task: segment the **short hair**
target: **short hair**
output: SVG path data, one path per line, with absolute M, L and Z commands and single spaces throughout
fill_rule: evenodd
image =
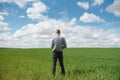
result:
M 57 28 L 56 33 L 60 34 L 60 30 L 58 29 Z

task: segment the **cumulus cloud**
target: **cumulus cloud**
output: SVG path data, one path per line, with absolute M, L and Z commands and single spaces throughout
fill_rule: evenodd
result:
M 98 16 L 94 15 L 96 14 L 90 13 L 85 12 L 79 19 L 81 21 L 85 23 L 89 23 L 96 22 L 101 23 L 99 22 L 104 22 L 104 20 Z
M 81 26 L 80 28 L 80 26 L 75 28 L 77 28 L 77 30 L 76 34 L 72 34 L 71 37 L 70 37 L 67 39 L 70 45 L 71 46 L 77 47 L 75 46 L 83 47 L 119 47 L 120 46 L 120 42 L 119 44 L 120 40 L 119 35 L 120 37 L 120 35 L 115 34 L 112 32 L 108 30 L 106 30 L 99 28 L 94 28 Z M 73 30 L 75 29 L 74 27 Z M 73 44 L 70 44 L 71 43 Z
M 3 16 L 0 15 L 0 21 L 4 20 Z
M 25 16 L 19 16 L 19 18 L 25 18 Z
M 13 42 L 18 42 L 20 43 L 16 43 L 15 46 L 28 47 L 50 47 L 51 40 L 53 37 L 53 33 L 56 28 L 61 26 L 61 24 L 63 25 L 65 24 L 60 21 L 54 20 L 55 19 L 52 19 L 48 20 L 39 22 L 36 24 L 28 24 L 22 27 L 21 29 L 17 30 L 13 36 L 13 40 L 16 40 Z
M 92 6 L 94 6 L 98 5 L 98 6 L 102 4 L 103 2 L 104 4 L 104 0 L 93 0 L 94 2 L 93 1 Z
M 76 25 L 77 23 L 77 18 L 73 17 L 75 18 L 72 18 L 69 24 L 72 26 Z
M 114 0 L 113 4 L 109 5 L 106 9 L 106 11 L 107 11 L 114 14 L 115 16 L 120 17 L 120 9 L 119 11 L 120 5 L 120 0 Z
M 9 35 L 8 31 L 11 29 L 8 27 L 9 24 L 5 22 L 4 23 L 4 19 L 3 15 L 7 15 L 7 13 L 1 12 L 0 13 L 0 47 L 2 47 L 9 44 L 7 43 L 9 40 L 9 38 L 11 38 Z M 8 46 L 6 46 L 6 47 L 7 47 Z
M 0 33 L 3 32 L 5 32 L 11 30 L 6 26 L 2 26 L 4 27 L 0 26 Z
M 89 10 L 89 3 L 87 2 L 77 2 L 77 4 L 78 6 L 83 8 L 87 10 L 88 8 Z
M 4 22 L 3 23 L 4 17 L 0 15 L 0 28 L 6 26 L 8 26 L 8 23 Z
M 0 16 L 0 33 L 6 31 L 8 31 L 9 30 L 8 25 L 9 24 L 3 21 L 4 19 L 4 18 L 1 14 Z
M 5 33 L 0 34 L 0 40 L 5 41 L 9 40 L 10 38 L 10 33 L 7 32 Z
M 46 19 L 44 18 L 47 17 L 42 14 L 46 12 L 48 8 L 47 7 L 44 3 L 39 1 L 40 2 L 37 2 L 33 3 L 32 7 L 29 7 L 26 12 L 28 17 L 32 19 L 41 19 L 39 20 Z
M 47 7 L 44 3 L 40 2 L 37 2 L 33 3 L 33 6 L 27 9 L 27 14 L 29 18 L 33 19 L 37 19 L 42 17 L 43 20 L 41 20 L 36 23 L 30 23 L 23 26 L 14 33 L 12 34 L 8 31 L 7 31 L 0 33 L 0 47 L 14 47 L 25 48 L 46 47 L 50 47 L 51 41 L 54 38 L 55 34 L 55 30 L 59 28 L 60 29 L 62 33 L 61 36 L 64 36 L 66 39 L 68 46 L 69 47 L 120 47 L 120 34 L 118 34 L 111 29 L 112 30 L 105 30 L 101 28 L 96 27 L 82 26 L 76 23 L 78 22 L 78 21 L 76 17 L 73 18 L 66 22 L 61 19 L 53 19 L 48 17 L 47 19 L 44 19 L 45 18 L 47 17 L 42 14 L 45 13 L 47 11 Z M 80 17 L 80 21 L 82 21 L 86 23 L 95 22 L 104 22 L 102 21 L 104 20 L 97 16 L 92 13 L 90 14 L 88 13 L 84 13 L 83 16 Z M 5 26 L 6 26 L 10 25 L 4 22 L 4 16 L 1 15 L 1 22 L 0 24 L 3 25 L 5 31 Z M 2 31 L 3 31 L 3 28 L 0 27 Z M 33 12 L 34 10 L 35 12 L 35 13 Z
M 7 41 L 8 42 L 9 40 L 10 42 L 9 37 L 10 39 L 8 31 L 11 29 L 8 27 L 9 24 L 5 22 L 4 21 L 4 15 L 8 15 L 8 13 L 6 12 L 0 12 L 0 47 L 2 47 L 6 45 L 8 45 Z M 6 46 L 6 47 L 7 47 L 8 46 Z
M 51 39 L 53 39 L 55 35 L 55 30 L 59 28 L 60 29 L 62 33 L 61 36 L 64 36 L 66 39 L 68 46 L 69 47 L 120 47 L 120 35 L 116 33 L 112 30 L 105 30 L 101 28 L 95 27 L 83 26 L 76 24 L 76 18 L 71 19 L 70 22 L 65 22 L 61 20 L 53 19 L 49 18 L 48 20 L 41 21 L 35 24 L 28 24 L 19 29 L 12 35 L 8 33 L 0 34 L 0 40 L 1 45 L 0 46 L 15 47 L 46 47 L 50 47 L 51 41 Z
M 7 15 L 5 16 L 9 15 L 8 12 L 4 11 L 2 12 L 0 12 L 0 15 Z
M 13 43 L 12 45 L 12 35 L 8 32 L 3 32 L 5 33 L 0 33 L 0 47 L 12 47 Z
M 22 8 L 29 2 L 33 2 L 38 0 L 0 0 L 0 2 L 6 3 L 5 2 L 9 3 L 13 3 L 17 4 L 20 8 Z
M 67 10 L 64 10 L 64 11 L 57 13 L 61 15 L 61 19 L 66 22 L 67 22 L 71 19 L 69 19 Z

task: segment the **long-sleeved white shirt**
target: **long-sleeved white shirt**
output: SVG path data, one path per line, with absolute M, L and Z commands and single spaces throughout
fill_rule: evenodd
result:
M 66 41 L 64 37 L 57 36 L 52 40 L 51 49 L 52 47 L 52 51 L 61 51 L 65 48 L 67 48 L 67 46 Z

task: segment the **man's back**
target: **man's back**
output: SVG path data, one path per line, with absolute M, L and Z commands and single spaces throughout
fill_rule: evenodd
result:
M 56 36 L 58 37 L 55 37 L 52 41 L 52 46 L 51 47 L 53 51 L 63 51 L 61 50 L 67 47 L 66 42 L 64 38 L 65 37 Z

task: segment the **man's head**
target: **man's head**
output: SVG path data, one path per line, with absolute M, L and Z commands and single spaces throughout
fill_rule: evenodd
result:
M 60 30 L 58 28 L 55 33 L 56 33 L 56 35 L 60 36 Z

